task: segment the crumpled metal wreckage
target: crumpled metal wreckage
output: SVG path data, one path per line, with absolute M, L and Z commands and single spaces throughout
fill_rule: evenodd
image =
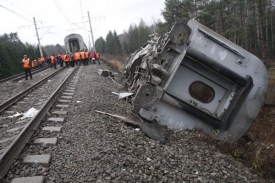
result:
M 188 129 L 201 128 L 207 134 L 216 139 L 231 142 L 235 141 L 241 137 L 250 128 L 260 109 L 263 103 L 268 84 L 268 77 L 266 69 L 264 65 L 257 57 L 194 20 L 190 20 L 187 24 L 179 22 L 174 25 L 170 31 L 158 37 L 156 34 L 150 35 L 147 43 L 128 57 L 124 66 L 125 83 L 128 88 L 128 92 L 134 93 L 132 103 L 134 109 L 142 118 L 161 125 L 166 125 L 172 129 Z

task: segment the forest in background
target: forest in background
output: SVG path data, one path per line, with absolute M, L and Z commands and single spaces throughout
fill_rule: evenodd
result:
M 5 34 L 1 36 L 0 37 L 0 79 L 1 79 L 23 72 L 23 70 L 21 62 L 25 54 L 32 60 L 37 60 L 40 55 L 39 49 L 38 46 L 36 46 L 26 43 L 25 44 L 21 42 L 17 34 L 18 33 L 11 33 L 9 34 Z M 61 45 L 57 44 L 58 45 L 52 45 L 42 46 L 43 55 L 46 56 L 52 54 L 56 54 L 62 52 L 66 51 L 65 50 Z
M 275 0 L 165 0 L 165 4 L 162 12 L 165 22 L 158 21 L 148 26 L 141 18 L 139 24 L 131 24 L 123 33 L 118 35 L 115 30 L 110 30 L 104 39 L 102 36 L 95 41 L 95 46 L 98 52 L 102 54 L 117 55 L 122 55 L 126 56 L 138 49 L 145 44 L 150 34 L 155 33 L 162 34 L 168 31 L 176 21 L 182 21 L 186 22 L 191 19 L 195 19 L 206 26 L 257 56 L 263 60 L 268 59 L 273 59 L 275 54 L 275 35 L 274 31 L 275 19 Z M 38 47 L 30 44 L 21 42 L 16 33 L 0 35 L 0 79 L 6 77 L 22 72 L 21 60 L 25 53 L 32 59 L 37 59 L 39 55 L 39 51 Z M 64 45 L 48 45 L 42 47 L 43 55 L 57 54 L 64 51 Z
M 146 25 L 144 21 L 141 18 L 139 25 L 131 24 L 128 29 L 122 35 L 116 35 L 116 31 L 109 31 L 105 40 L 101 37 L 97 39 L 95 45 L 98 51 L 102 53 L 106 53 L 114 55 L 121 54 L 129 54 L 142 46 L 146 41 L 149 35 L 155 32 L 159 34 L 167 32 L 173 25 L 177 21 L 182 21 L 186 22 L 191 19 L 195 19 L 204 25 L 213 30 L 262 59 L 267 59 L 274 58 L 275 50 L 275 34 L 274 30 L 275 24 L 275 0 L 165 0 L 165 5 L 162 14 L 164 18 L 164 22 L 159 21 L 151 25 Z

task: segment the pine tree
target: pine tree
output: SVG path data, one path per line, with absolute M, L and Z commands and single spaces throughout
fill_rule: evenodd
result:
M 109 31 L 106 37 L 106 52 L 110 54 L 114 54 L 115 53 L 114 49 L 115 51 L 114 46 L 114 36 L 112 32 L 110 31 Z
M 95 45 L 97 52 L 101 53 L 105 53 L 105 44 L 106 44 L 104 39 L 101 37 L 99 38 L 95 41 Z

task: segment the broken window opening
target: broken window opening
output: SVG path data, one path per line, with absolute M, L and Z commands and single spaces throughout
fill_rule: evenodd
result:
M 214 99 L 215 93 L 213 88 L 200 81 L 194 81 L 189 87 L 189 92 L 192 97 L 200 101 L 201 102 L 205 103 L 209 103 Z

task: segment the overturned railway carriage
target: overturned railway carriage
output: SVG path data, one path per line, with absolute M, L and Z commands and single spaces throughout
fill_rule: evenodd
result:
M 129 90 L 135 94 L 132 103 L 136 112 L 142 117 L 150 121 L 161 124 L 173 129 L 185 129 L 200 128 L 210 135 L 214 138 L 226 141 L 234 141 L 238 139 L 249 129 L 257 115 L 263 103 L 268 84 L 268 77 L 266 69 L 262 62 L 255 56 L 194 20 L 190 20 L 187 24 L 183 23 L 178 23 L 167 33 L 158 38 L 156 35 L 151 35 L 148 43 L 138 50 L 128 58 L 124 71 L 126 78 L 125 82 L 128 86 Z
M 70 52 L 75 53 L 73 52 L 79 51 L 84 49 L 88 49 L 87 48 L 81 35 L 77 34 L 69 34 L 71 35 L 67 35 L 64 39 L 65 46 L 66 52 L 66 53 Z

